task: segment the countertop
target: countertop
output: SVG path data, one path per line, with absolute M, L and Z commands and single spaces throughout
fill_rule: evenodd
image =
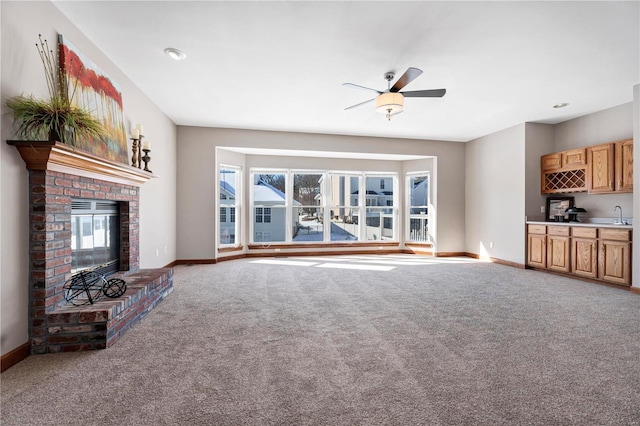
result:
M 599 223 L 577 222 L 565 222 L 543 221 L 531 221 L 527 220 L 526 223 L 529 224 L 541 225 L 556 226 L 564 226 L 581 227 L 604 228 L 630 229 L 634 229 L 632 225 L 615 225 L 612 223 Z

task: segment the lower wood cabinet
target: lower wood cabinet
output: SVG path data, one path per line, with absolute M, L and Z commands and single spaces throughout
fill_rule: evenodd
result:
M 530 234 L 528 237 L 528 265 L 535 267 L 546 268 L 546 251 L 546 235 L 540 235 Z
M 628 229 L 600 228 L 528 224 L 527 229 L 527 265 L 534 268 L 539 268 L 622 285 L 631 285 L 631 243 L 632 231 Z
M 570 228 L 567 226 L 547 226 L 547 269 L 563 272 L 570 272 L 570 238 L 569 240 Z
M 603 280 L 619 284 L 630 285 L 631 269 L 631 246 L 630 242 L 631 233 L 629 230 L 607 229 L 601 229 L 600 234 L 598 260 L 598 266 L 599 270 L 598 277 Z

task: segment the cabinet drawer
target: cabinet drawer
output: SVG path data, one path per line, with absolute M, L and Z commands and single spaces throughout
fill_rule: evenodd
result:
M 594 240 L 597 236 L 597 229 L 595 228 L 591 228 L 575 227 L 573 228 L 572 229 L 572 236 L 574 237 L 585 238 L 594 238 Z
M 547 229 L 547 235 L 565 236 L 569 236 L 570 230 L 571 229 L 567 226 L 548 226 Z
M 600 239 L 604 240 L 625 241 L 631 241 L 631 230 L 627 229 L 619 229 L 603 228 L 599 228 L 599 233 Z
M 546 232 L 546 226 L 544 225 L 535 225 L 529 224 L 528 227 L 528 233 L 531 234 L 545 234 Z

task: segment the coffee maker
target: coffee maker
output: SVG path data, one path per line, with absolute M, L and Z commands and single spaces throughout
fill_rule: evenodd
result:
M 568 215 L 569 222 L 579 222 L 578 218 L 578 214 L 581 213 L 586 213 L 586 210 L 583 208 L 577 207 L 573 207 L 567 208 L 565 211 Z

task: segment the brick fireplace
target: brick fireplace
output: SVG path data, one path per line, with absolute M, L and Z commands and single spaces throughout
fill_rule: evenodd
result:
M 153 175 L 140 169 L 102 159 L 71 149 L 61 143 L 8 141 L 18 149 L 29 170 L 29 213 L 30 217 L 29 254 L 29 317 L 29 334 L 32 354 L 68 351 L 103 349 L 110 346 L 173 290 L 172 268 L 139 270 L 139 205 L 140 187 Z M 72 264 L 71 233 L 71 198 L 112 200 L 118 203 L 120 222 L 120 239 L 119 244 L 120 270 L 117 275 L 128 283 L 125 295 L 115 299 L 102 298 L 96 303 L 83 306 L 72 306 L 65 300 L 64 285 L 71 277 Z

